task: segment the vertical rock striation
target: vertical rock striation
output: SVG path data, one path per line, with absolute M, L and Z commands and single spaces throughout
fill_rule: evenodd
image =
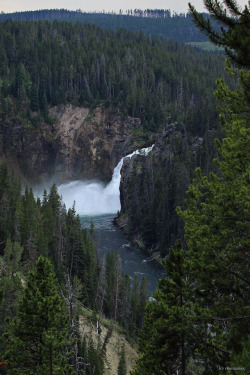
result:
M 153 252 L 158 252 L 163 258 L 168 252 L 169 246 L 173 244 L 176 239 L 183 236 L 183 226 L 181 221 L 175 211 L 177 205 L 184 206 L 185 195 L 188 187 L 193 177 L 195 167 L 199 165 L 199 160 L 204 158 L 204 142 L 203 138 L 194 137 L 187 139 L 184 128 L 177 124 L 167 125 L 167 127 L 157 137 L 154 148 L 147 156 L 135 155 L 131 158 L 125 158 L 121 174 L 120 192 L 121 206 L 121 211 L 115 221 L 118 226 L 122 229 L 141 247 Z
M 88 108 L 82 108 L 67 104 L 50 108 L 50 115 L 53 119 L 53 124 L 40 123 L 36 126 L 25 123 L 25 119 L 9 118 L 0 118 L 0 160 L 5 160 L 13 171 L 28 183 L 33 184 L 38 184 L 49 180 L 58 183 L 79 179 L 100 179 L 104 181 L 110 181 L 114 168 L 122 157 L 136 148 L 131 130 L 141 127 L 140 120 L 135 118 L 125 118 L 114 112 L 100 108 L 96 108 L 92 111 Z

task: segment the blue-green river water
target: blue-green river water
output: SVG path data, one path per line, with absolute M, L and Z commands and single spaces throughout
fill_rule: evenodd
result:
M 107 215 L 93 216 L 81 216 L 81 220 L 83 227 L 90 228 L 91 222 L 93 222 L 95 230 L 95 243 L 98 253 L 101 257 L 105 257 L 106 254 L 112 251 L 119 252 L 122 262 L 122 268 L 123 272 L 128 273 L 133 280 L 135 275 L 137 273 L 139 281 L 144 277 L 146 277 L 148 281 L 148 285 L 149 295 L 151 295 L 155 290 L 157 286 L 157 280 L 165 275 L 162 268 L 148 257 L 143 251 L 129 242 L 126 238 L 123 232 L 113 225 L 114 214 L 107 214 Z
M 59 186 L 58 190 L 67 208 L 70 208 L 75 202 L 75 210 L 81 216 L 82 227 L 90 228 L 91 222 L 93 222 L 95 229 L 95 243 L 99 256 L 105 258 L 106 253 L 118 251 L 122 260 L 122 268 L 123 272 L 128 273 L 133 280 L 136 273 L 140 282 L 144 276 L 148 279 L 149 296 L 154 292 L 157 286 L 157 280 L 165 275 L 162 268 L 148 257 L 142 250 L 131 244 L 125 236 L 123 232 L 113 225 L 113 220 L 117 212 L 121 209 L 120 202 L 120 192 L 119 190 L 121 175 L 120 175 L 124 157 L 122 158 L 114 170 L 112 179 L 107 185 L 99 181 L 74 181 Z M 154 144 L 150 147 L 135 151 L 126 157 L 133 157 L 135 154 L 146 155 L 153 150 Z

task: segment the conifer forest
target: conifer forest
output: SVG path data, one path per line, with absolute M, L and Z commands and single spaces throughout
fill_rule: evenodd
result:
M 250 374 L 250 282 L 249 271 L 250 229 L 250 2 L 241 8 L 236 0 L 203 0 L 206 13 L 199 13 L 191 3 L 187 14 L 164 9 L 137 9 L 117 12 L 85 12 L 81 10 L 51 9 L 0 14 L 0 374 L 5 375 L 241 375 Z M 114 246 L 104 254 L 94 218 L 90 225 L 86 225 L 84 209 L 79 211 L 77 199 L 84 200 L 84 193 L 91 187 L 87 200 L 102 207 L 102 196 L 120 200 L 110 216 L 109 206 L 102 214 L 106 221 L 112 219 L 111 234 L 115 231 L 127 241 L 122 247 L 144 254 L 145 260 L 124 271 L 124 265 L 129 259 Z M 162 275 L 153 294 L 148 289 L 149 281 L 141 269 L 143 262 L 154 264 Z M 65 204 L 61 186 L 78 186 L 71 176 L 82 174 L 82 195 L 72 196 L 72 205 Z

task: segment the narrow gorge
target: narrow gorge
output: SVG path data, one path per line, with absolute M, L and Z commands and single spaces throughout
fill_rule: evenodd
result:
M 126 236 L 113 223 L 115 216 L 121 210 L 120 197 L 120 187 L 121 173 L 123 165 L 127 160 L 134 159 L 138 155 L 145 158 L 152 152 L 154 145 L 137 150 L 122 158 L 114 170 L 111 181 L 107 184 L 91 180 L 84 180 L 73 181 L 63 184 L 58 187 L 58 191 L 61 196 L 63 201 L 68 209 L 74 205 L 76 212 L 80 215 L 82 226 L 88 228 L 94 225 L 94 237 L 95 243 L 99 256 L 106 258 L 108 253 L 118 251 L 121 258 L 123 272 L 128 273 L 133 281 L 136 277 L 141 282 L 146 276 L 149 296 L 153 293 L 157 286 L 157 282 L 164 274 L 163 269 L 149 257 L 146 253 L 130 242 Z
M 184 207 L 185 192 L 194 175 L 194 169 L 201 165 L 211 169 L 211 156 L 214 152 L 213 140 L 216 135 L 216 129 L 208 130 L 204 136 L 193 136 L 187 132 L 185 124 L 181 123 L 165 124 L 158 133 L 144 132 L 140 119 L 122 115 L 117 111 L 100 107 L 93 109 L 62 104 L 50 107 L 49 112 L 51 123 L 42 122 L 38 127 L 25 125 L 22 121 L 10 116 L 6 118 L 0 130 L 0 161 L 6 161 L 10 169 L 20 178 L 24 185 L 32 186 L 40 195 L 55 182 L 60 187 L 59 191 L 62 195 L 67 207 L 72 207 L 74 200 L 77 212 L 88 215 L 118 214 L 115 223 L 136 245 L 152 254 L 163 257 L 168 253 L 168 249 L 178 237 L 183 237 L 183 226 L 175 211 L 177 205 Z M 155 144 L 154 148 L 147 157 L 134 151 Z M 122 157 L 132 154 L 133 158 L 125 158 L 123 164 Z

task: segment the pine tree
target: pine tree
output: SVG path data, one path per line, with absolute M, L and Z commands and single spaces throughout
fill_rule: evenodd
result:
M 126 367 L 126 363 L 125 348 L 124 344 L 123 344 L 120 357 L 118 366 L 117 375 L 126 375 L 127 371 Z
M 21 257 L 23 250 L 19 243 L 13 243 L 8 239 L 5 247 L 1 265 L 0 270 L 0 288 L 3 288 L 4 293 L 4 297 L 2 305 L 0 303 L 0 316 L 1 314 L 0 329 L 1 333 L 3 333 L 5 324 L 5 318 L 8 317 L 12 319 L 16 315 L 19 301 L 23 290 L 20 278 L 18 274 L 20 270 L 20 263 Z M 2 343 L 2 334 L 0 337 L 0 347 Z
M 244 37 L 249 34 L 249 12 L 246 6 L 244 16 L 248 17 L 248 21 L 244 22 L 241 14 L 239 20 L 233 19 L 231 24 L 225 22 L 229 27 L 227 31 L 222 34 L 225 40 L 223 45 L 231 49 L 229 56 L 241 66 L 247 68 L 239 72 L 228 63 L 228 72 L 233 75 L 239 73 L 239 88 L 233 92 L 227 87 L 222 79 L 218 79 L 218 89 L 216 93 L 221 102 L 221 122 L 226 135 L 222 142 L 216 141 L 220 156 L 215 162 L 219 170 L 219 174 L 210 173 L 209 177 L 203 176 L 199 168 L 196 172 L 197 176 L 188 191 L 187 209 L 183 212 L 178 208 L 179 213 L 185 221 L 185 234 L 191 260 L 191 270 L 194 292 L 198 306 L 195 314 L 199 316 L 199 329 L 203 331 L 204 337 L 203 345 L 199 349 L 202 360 L 202 366 L 206 372 L 219 373 L 219 368 L 230 366 L 240 360 L 247 374 L 249 370 L 249 362 L 244 354 L 249 343 L 249 318 L 250 310 L 249 306 L 250 294 L 249 268 L 250 228 L 250 126 L 250 105 L 249 86 L 250 82 L 249 59 L 249 44 Z M 218 2 L 204 2 L 213 7 L 215 19 L 222 20 L 227 15 L 223 12 Z M 240 22 L 242 35 L 237 37 L 239 44 L 234 44 L 230 38 L 236 36 L 235 22 Z M 228 7 L 236 12 L 236 3 L 232 1 L 225 1 Z M 214 37 L 212 30 L 207 28 L 201 23 L 212 41 Z
M 91 337 L 90 339 L 87 346 L 87 358 L 88 365 L 86 368 L 86 374 L 89 375 L 95 374 L 96 375 L 103 375 L 104 371 L 104 359 L 102 349 L 99 344 L 95 346 Z
M 30 106 L 31 110 L 37 112 L 39 109 L 39 104 L 38 89 L 36 85 L 34 84 L 33 84 L 31 89 L 30 100 Z
M 137 327 L 142 328 L 144 319 L 145 308 L 147 303 L 148 297 L 147 280 L 144 276 L 140 284 L 139 302 L 138 306 L 137 323 Z
M 48 103 L 47 99 L 46 92 L 44 91 L 42 96 L 40 100 L 40 106 L 41 110 L 46 118 L 48 117 Z
M 147 304 L 144 325 L 139 341 L 141 354 L 135 369 L 132 375 L 138 375 L 155 374 L 160 375 L 167 374 L 171 375 L 177 373 L 186 375 L 187 364 L 193 350 L 195 340 L 194 337 L 194 321 L 192 317 L 192 307 L 190 301 L 192 293 L 188 282 L 189 268 L 189 263 L 187 260 L 187 254 L 178 245 L 176 250 L 171 249 L 167 258 L 163 263 L 165 269 L 168 276 L 160 280 L 159 279 L 157 291 L 153 294 L 153 299 Z
M 224 6 L 216 0 L 204 0 L 204 4 L 209 13 L 221 26 L 220 31 L 218 31 L 211 25 L 211 21 L 209 18 L 205 18 L 203 14 L 198 13 L 193 6 L 189 2 L 189 8 L 192 16 L 195 23 L 200 29 L 203 32 L 207 35 L 212 43 L 224 47 L 226 53 L 232 61 L 241 67 L 249 69 L 250 67 L 250 20 L 249 1 L 242 11 L 235 0 L 227 0 L 223 2 L 226 6 Z
M 17 318 L 15 318 L 13 322 L 9 322 L 5 333 L 7 351 L 5 357 L 9 364 L 9 368 L 12 374 L 42 375 L 63 374 L 73 374 L 74 372 L 67 363 L 67 358 L 70 354 L 71 343 L 68 336 L 69 326 L 69 318 L 65 311 L 65 307 L 59 294 L 52 267 L 48 259 L 40 256 L 36 263 L 34 270 L 30 272 L 28 277 L 27 282 L 22 299 L 19 305 Z
M 216 161 L 222 178 L 210 172 L 209 178 L 202 175 L 200 169 L 196 170 L 197 178 L 188 190 L 187 210 L 183 212 L 179 211 L 185 222 L 185 232 L 192 262 L 192 276 L 194 280 L 196 295 L 200 305 L 200 316 L 207 331 L 206 339 L 204 343 L 203 359 L 209 368 L 213 368 L 214 374 L 218 373 L 218 365 L 225 366 L 231 362 L 232 358 L 243 350 L 249 333 L 248 319 L 250 311 L 249 307 L 250 291 L 249 272 L 250 224 L 250 173 L 250 134 L 249 121 L 242 116 L 228 112 L 228 117 L 234 119 L 230 123 L 226 121 L 224 116 L 221 117 L 226 128 L 228 137 L 224 139 L 222 143 L 217 142 L 222 157 L 220 161 Z

